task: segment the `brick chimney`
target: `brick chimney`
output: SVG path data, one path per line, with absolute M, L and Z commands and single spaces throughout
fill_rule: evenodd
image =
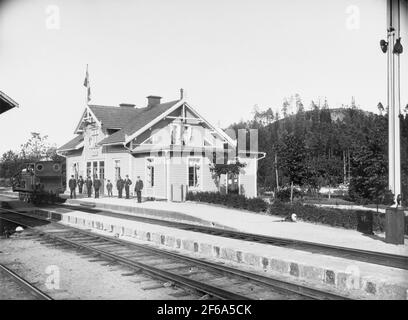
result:
M 147 97 L 148 101 L 148 103 L 147 107 L 150 107 L 160 104 L 161 98 L 163 98 L 159 96 L 155 96 L 151 95 Z

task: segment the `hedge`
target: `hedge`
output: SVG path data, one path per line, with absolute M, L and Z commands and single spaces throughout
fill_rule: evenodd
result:
M 354 210 L 344 210 L 332 208 L 323 208 L 310 205 L 304 205 L 300 203 L 295 203 L 292 205 L 280 202 L 275 202 L 269 206 L 269 213 L 272 215 L 287 217 L 294 213 L 296 214 L 298 219 L 309 222 L 324 224 L 337 227 L 342 227 L 348 229 L 357 229 L 358 214 L 371 213 L 373 214 L 373 231 L 385 232 L 385 213 L 377 213 L 372 211 Z M 405 234 L 408 234 L 408 219 L 405 217 Z
M 266 212 L 268 208 L 267 203 L 263 199 L 259 198 L 248 198 L 243 195 L 235 194 L 222 194 L 218 192 L 188 192 L 186 196 L 186 200 L 209 203 L 218 204 L 233 208 L 243 209 L 255 212 Z
M 303 221 L 328 225 L 336 227 L 342 227 L 348 229 L 357 229 L 358 218 L 358 214 L 373 213 L 373 231 L 381 232 L 385 232 L 385 214 L 364 210 L 345 210 L 333 208 L 324 208 L 311 205 L 305 205 L 297 201 L 292 205 L 278 201 L 268 206 L 268 205 L 262 198 L 248 198 L 242 195 L 234 194 L 221 194 L 218 192 L 188 192 L 186 196 L 186 200 L 218 204 L 233 208 L 249 210 L 255 212 L 267 212 L 271 215 L 288 217 L 293 213 L 297 214 L 297 218 Z M 405 233 L 408 234 L 408 219 L 405 217 Z

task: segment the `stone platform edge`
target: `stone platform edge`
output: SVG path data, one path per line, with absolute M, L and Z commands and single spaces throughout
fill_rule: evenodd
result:
M 106 210 L 114 213 L 116 212 L 122 214 L 130 213 L 147 216 L 147 217 L 165 219 L 170 221 L 190 223 L 207 226 L 216 226 L 216 227 L 232 229 L 230 227 L 217 223 L 192 216 L 179 212 L 172 210 L 168 210 L 151 208 L 147 208 L 136 206 L 130 206 L 114 204 L 102 203 L 95 202 L 89 201 L 81 201 L 81 199 L 67 199 L 66 204 L 75 206 L 76 205 L 82 205 L 90 207 L 94 209 Z
M 408 286 L 404 286 L 398 283 L 387 283 L 380 279 L 370 276 L 357 276 L 354 269 L 346 270 L 326 269 L 320 266 L 303 264 L 289 259 L 278 259 L 264 255 L 260 255 L 223 245 L 219 243 L 215 244 L 200 240 L 185 238 L 163 232 L 148 230 L 147 224 L 143 224 L 136 229 L 120 225 L 114 225 L 98 220 L 99 215 L 92 215 L 92 219 L 79 218 L 66 213 L 62 214 L 56 212 L 40 210 L 34 210 L 36 214 L 44 218 L 57 220 L 64 224 L 113 234 L 117 237 L 129 240 L 133 239 L 153 244 L 168 250 L 175 250 L 181 253 L 193 254 L 197 257 L 209 258 L 217 261 L 232 264 L 237 267 L 244 265 L 259 272 L 269 272 L 272 276 L 281 275 L 295 283 L 305 283 L 313 287 L 323 287 L 332 292 L 352 298 L 365 299 L 392 299 L 407 300 Z

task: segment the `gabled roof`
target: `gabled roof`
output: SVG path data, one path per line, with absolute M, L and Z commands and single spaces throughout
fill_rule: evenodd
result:
M 95 116 L 102 124 L 104 128 L 111 129 L 120 129 L 124 127 L 135 117 L 143 112 L 146 108 L 119 107 L 112 106 L 89 105 L 89 107 Z
M 19 106 L 17 102 L 16 102 L 11 98 L 1 91 L 0 92 L 0 114 L 9 110 L 10 109 L 14 108 L 12 107 L 17 107 Z
M 175 100 L 173 101 L 164 103 L 141 109 L 138 109 L 140 112 L 133 116 L 123 128 L 99 142 L 100 145 L 108 144 L 125 143 L 125 137 L 137 131 L 167 111 L 181 100 Z M 114 127 L 118 129 L 118 126 Z
M 236 141 L 232 139 L 222 130 L 213 126 L 204 119 L 189 105 L 182 99 L 153 105 L 143 108 L 135 108 L 128 106 L 115 107 L 111 106 L 91 105 L 87 105 L 84 113 L 75 131 L 77 133 L 81 132 L 78 129 L 85 117 L 91 117 L 100 125 L 106 129 L 114 129 L 118 130 L 98 143 L 98 145 L 115 145 L 126 144 L 137 136 L 150 128 L 156 123 L 167 116 L 180 107 L 187 108 L 199 119 L 209 127 L 213 132 L 232 145 L 236 146 Z M 60 151 L 77 150 L 83 146 L 83 136 L 79 135 L 57 150 Z
M 82 143 L 84 139 L 83 135 L 79 135 L 74 138 L 56 150 L 59 151 L 64 151 L 75 150 L 80 148 Z

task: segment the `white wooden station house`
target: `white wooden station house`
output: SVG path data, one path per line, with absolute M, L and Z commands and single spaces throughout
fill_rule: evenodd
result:
M 147 107 L 137 108 L 132 104 L 122 104 L 116 106 L 86 105 L 80 120 L 75 129 L 75 137 L 58 149 L 58 153 L 66 158 L 67 172 L 67 181 L 72 174 L 77 178 L 97 175 L 102 181 L 105 188 L 108 178 L 113 184 L 114 195 L 117 194 L 116 181 L 120 175 L 123 179 L 128 174 L 133 183 L 139 175 L 144 183 L 143 197 L 180 201 L 187 191 L 215 191 L 225 189 L 228 180 L 222 177 L 218 181 L 210 169 L 216 158 L 223 155 L 227 144 L 230 149 L 237 148 L 237 141 L 207 121 L 190 105 L 182 97 L 178 100 L 162 103 L 159 96 L 148 96 Z M 229 180 L 230 184 L 236 182 L 240 193 L 250 197 L 257 197 L 257 162 L 260 152 L 238 154 L 239 161 L 247 164 L 238 177 Z

